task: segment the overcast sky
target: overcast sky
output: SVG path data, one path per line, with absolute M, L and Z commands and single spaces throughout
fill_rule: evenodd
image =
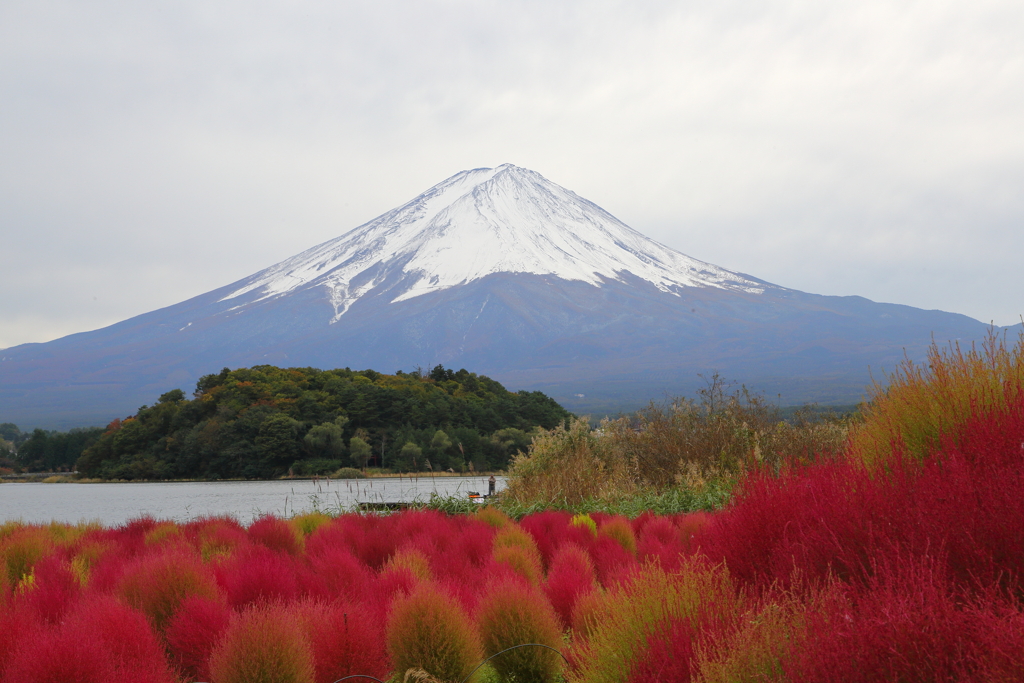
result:
M 108 325 L 227 284 L 372 219 L 460 170 L 510 162 L 536 171 L 607 209 L 630 226 L 686 254 L 795 289 L 954 311 L 1003 325 L 1020 322 L 1024 308 L 1024 4 L 1018 0 L 957 2 L 605 2 L 480 0 L 339 2 L 103 1 L 4 0 L 0 16 L 0 348 Z

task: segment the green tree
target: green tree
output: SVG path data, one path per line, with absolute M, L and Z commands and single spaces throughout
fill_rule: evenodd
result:
M 255 440 L 256 453 L 259 459 L 259 468 L 254 476 L 272 476 L 283 474 L 291 463 L 295 461 L 298 454 L 298 447 L 297 435 L 302 424 L 282 413 L 271 414 L 260 426 L 259 433 Z M 249 477 L 252 469 L 244 473 Z
M 344 416 L 338 416 L 335 420 L 315 426 L 308 431 L 304 438 L 304 442 L 308 451 L 314 457 L 333 459 L 339 458 L 344 454 L 345 446 L 343 435 L 344 427 L 348 422 L 348 418 Z
M 402 447 L 400 453 L 401 464 L 403 464 L 405 469 L 417 471 L 423 460 L 423 452 L 421 447 L 413 441 L 409 440 Z
M 360 467 L 366 467 L 368 461 L 372 454 L 372 450 L 369 444 L 362 438 L 355 436 L 349 440 L 349 446 L 350 456 L 354 464 Z

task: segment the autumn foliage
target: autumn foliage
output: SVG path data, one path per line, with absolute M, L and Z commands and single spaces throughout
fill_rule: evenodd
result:
M 1015 373 L 1019 364 L 1000 357 L 984 366 L 989 375 L 972 384 L 956 367 L 941 367 L 938 376 L 909 375 L 877 410 L 847 455 L 746 471 L 729 506 L 720 512 L 628 518 L 549 511 L 514 520 L 495 510 L 457 517 L 433 512 L 258 520 L 247 526 L 223 517 L 180 524 L 141 518 L 113 529 L 89 525 L 0 524 L 0 683 L 254 681 L 330 683 L 350 674 L 460 682 L 487 656 L 527 642 L 550 647 L 520 647 L 489 661 L 482 680 L 636 683 L 647 681 L 1024 681 L 1024 399 Z M 929 404 L 959 410 L 955 420 L 937 419 Z M 945 358 L 946 365 L 978 361 L 963 354 Z M 970 391 L 989 392 L 972 402 Z

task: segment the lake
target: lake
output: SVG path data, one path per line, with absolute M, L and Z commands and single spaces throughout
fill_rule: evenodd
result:
M 332 512 L 349 509 L 357 504 L 379 502 L 390 503 L 428 500 L 431 494 L 465 496 L 471 491 L 487 494 L 487 477 L 396 477 L 349 480 L 286 480 L 264 481 L 108 483 L 6 483 L 0 484 L 0 522 L 19 519 L 27 523 L 98 521 L 107 526 L 121 524 L 131 519 L 146 515 L 162 520 L 185 522 L 199 517 L 229 515 L 246 524 L 263 514 L 286 515 L 317 510 Z M 497 477 L 497 491 L 504 489 L 504 477 Z

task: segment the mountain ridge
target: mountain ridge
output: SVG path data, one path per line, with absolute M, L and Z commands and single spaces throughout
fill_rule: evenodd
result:
M 963 315 L 872 302 L 861 297 L 830 297 L 800 292 L 694 259 L 643 236 L 593 203 L 527 169 L 509 165 L 463 171 L 377 218 L 251 275 L 182 302 L 93 331 L 0 351 L 0 420 L 61 427 L 109 422 L 173 388 L 189 389 L 199 377 L 222 368 L 257 365 L 371 368 L 383 372 L 442 364 L 488 375 L 514 389 L 542 389 L 577 413 L 609 406 L 625 395 L 632 406 L 668 394 L 690 394 L 699 387 L 698 375 L 717 372 L 770 395 L 786 392 L 783 402 L 853 403 L 860 399 L 873 371 L 892 369 L 904 356 L 921 359 L 934 334 L 936 341 L 981 339 L 990 327 Z

